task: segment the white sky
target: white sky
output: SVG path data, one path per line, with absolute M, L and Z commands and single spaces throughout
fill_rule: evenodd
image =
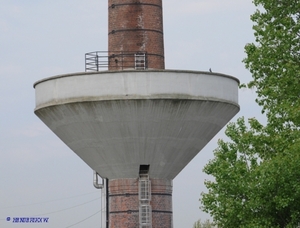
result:
M 0 227 L 16 227 L 13 223 L 5 221 L 7 217 L 19 217 L 41 215 L 51 218 L 49 223 L 35 227 L 65 228 L 90 216 L 100 209 L 100 199 L 77 207 L 76 206 L 100 197 L 100 191 L 95 189 L 92 184 L 92 170 L 51 132 L 33 113 L 35 99 L 33 83 L 41 79 L 60 74 L 84 71 L 84 54 L 91 51 L 107 50 L 107 0 L 66 0 L 62 1 L 44 0 L 0 0 L 0 116 Z M 174 69 L 208 71 L 209 67 L 215 72 L 228 74 L 236 77 L 242 82 L 250 81 L 251 76 L 241 61 L 245 57 L 244 50 L 245 44 L 254 40 L 250 18 L 255 9 L 250 0 L 164 0 L 164 29 L 166 69 Z M 173 181 L 173 210 L 174 228 L 190 228 L 198 218 L 206 219 L 210 216 L 201 212 L 199 199 L 201 191 L 206 191 L 203 183 L 208 177 L 202 173 L 203 166 L 214 156 L 212 151 L 216 148 L 218 138 L 224 138 L 224 128 Z M 239 94 L 241 110 L 234 119 L 240 116 L 262 118 L 258 106 L 254 103 L 255 95 L 254 91 L 241 90 Z M 89 219 L 73 227 L 100 227 L 100 212 Z M 22 227 L 31 227 L 32 225 L 23 224 Z M 61 209 L 75 207 L 62 212 Z

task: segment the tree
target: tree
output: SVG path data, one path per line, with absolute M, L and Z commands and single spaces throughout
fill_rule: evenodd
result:
M 216 228 L 213 223 L 211 223 L 208 219 L 204 222 L 201 222 L 201 219 L 200 219 L 194 223 L 193 228 Z
M 245 48 L 248 57 L 244 61 L 247 67 L 252 74 L 253 80 L 248 84 L 249 88 L 256 88 L 258 96 L 257 103 L 261 105 L 264 111 L 268 111 L 268 117 L 270 122 L 276 121 L 285 122 L 291 121 L 299 126 L 300 122 L 300 115 L 299 110 L 300 102 L 299 98 L 300 96 L 299 89 L 300 77 L 299 78 L 300 67 L 300 0 L 294 0 L 286 1 L 284 0 L 254 0 L 255 5 L 265 8 L 261 11 L 258 10 L 250 17 L 255 24 L 253 28 L 255 32 L 256 44 L 248 44 Z
M 211 214 L 215 222 L 221 227 L 258 227 L 299 227 L 300 220 L 300 78 L 300 0 L 254 0 L 254 4 L 259 8 L 251 17 L 254 24 L 253 28 L 256 39 L 256 43 L 246 45 L 245 50 L 248 57 L 243 61 L 250 71 L 254 79 L 245 86 L 256 90 L 258 97 L 256 101 L 268 118 L 265 127 L 254 118 L 249 119 L 247 124 L 243 118 L 239 118 L 236 123 L 229 124 L 226 130 L 226 134 L 229 138 L 230 142 L 219 140 L 218 147 L 214 152 L 215 157 L 204 167 L 204 172 L 214 177 L 214 181 L 205 181 L 209 193 L 202 193 L 202 209 Z

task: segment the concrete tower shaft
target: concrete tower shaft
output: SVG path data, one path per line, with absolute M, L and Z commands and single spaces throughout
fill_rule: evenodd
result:
M 165 69 L 164 58 L 163 24 L 162 7 L 162 0 L 108 0 L 109 8 L 109 22 L 108 49 L 110 58 L 109 63 L 110 69 L 120 69 L 133 68 L 136 59 L 135 54 L 145 54 L 146 68 L 153 69 Z

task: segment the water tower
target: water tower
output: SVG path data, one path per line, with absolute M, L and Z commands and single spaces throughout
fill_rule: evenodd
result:
M 238 99 L 238 79 L 219 73 L 178 70 L 166 70 L 164 62 L 164 48 L 162 14 L 162 0 L 109 0 L 109 38 L 108 51 L 86 53 L 86 72 L 54 76 L 39 81 L 34 84 L 36 95 L 35 114 L 72 150 L 95 171 L 95 186 L 101 188 L 106 204 L 102 228 L 169 228 L 173 227 L 172 204 L 172 181 L 178 174 L 239 110 Z M 98 175 L 103 178 L 103 185 L 97 182 Z

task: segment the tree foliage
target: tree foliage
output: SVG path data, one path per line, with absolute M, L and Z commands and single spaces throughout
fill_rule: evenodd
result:
M 200 219 L 194 223 L 193 228 L 216 228 L 216 227 L 213 223 L 208 220 L 204 221 L 206 222 L 201 222 L 201 219 Z
M 219 139 L 218 148 L 214 151 L 215 157 L 204 167 L 204 172 L 214 177 L 215 181 L 206 181 L 207 193 L 202 193 L 201 201 L 203 210 L 209 213 L 220 227 L 253 227 L 257 228 L 274 227 L 299 227 L 300 221 L 300 0 L 254 0 L 254 4 L 258 7 L 257 11 L 251 16 L 256 42 L 245 46 L 247 57 L 244 61 L 246 68 L 250 70 L 253 78 L 246 87 L 256 89 L 258 103 L 267 117 L 267 122 L 265 126 L 258 122 L 255 118 L 249 119 L 247 124 L 243 118 L 239 118 L 236 123 L 229 124 L 226 130 L 226 135 L 230 138 L 230 143 Z
M 299 110 L 300 104 L 300 94 L 299 90 L 300 78 L 300 0 L 255 0 L 254 3 L 264 10 L 258 10 L 250 17 L 254 23 L 253 29 L 256 39 L 256 43 L 248 44 L 245 48 L 248 57 L 244 61 L 247 67 L 252 74 L 253 80 L 247 85 L 251 88 L 256 88 L 258 97 L 257 102 L 263 107 L 263 112 L 268 111 L 267 115 L 270 122 L 276 121 L 285 122 L 292 122 L 299 126 L 300 122 L 300 114 Z

